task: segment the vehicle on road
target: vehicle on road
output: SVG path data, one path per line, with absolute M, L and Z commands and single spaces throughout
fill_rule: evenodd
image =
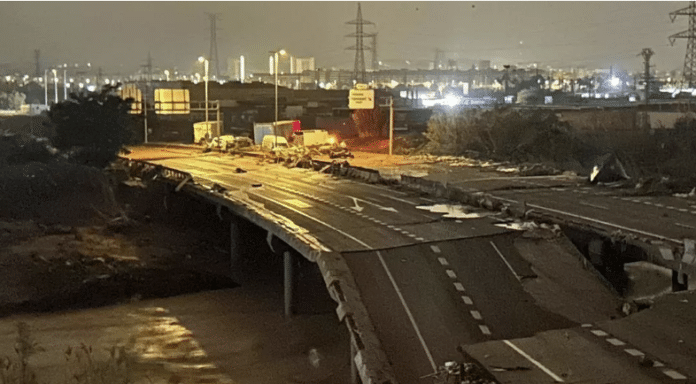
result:
M 253 142 L 250 138 L 242 136 L 226 135 L 221 136 L 213 139 L 214 146 L 223 151 L 240 149 L 253 146 Z
M 282 136 L 271 135 L 267 135 L 263 137 L 261 147 L 262 151 L 273 151 L 278 149 L 282 150 L 290 147 L 286 138 Z
M 207 122 L 199 122 L 193 124 L 194 136 L 194 143 L 202 145 L 205 145 L 211 142 L 215 138 L 219 137 L 221 132 L 221 121 L 209 121 Z

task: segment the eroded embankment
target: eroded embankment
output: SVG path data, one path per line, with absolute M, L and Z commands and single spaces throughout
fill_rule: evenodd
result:
M 96 169 L 62 163 L 31 163 L 4 167 L 0 173 L 0 250 L 0 280 L 6 282 L 0 290 L 0 316 L 24 312 L 40 312 L 99 306 L 146 298 L 171 296 L 187 293 L 238 286 L 229 278 L 228 235 L 220 237 L 220 231 L 195 214 L 198 207 L 190 207 L 189 211 L 169 213 L 160 200 L 156 204 L 147 191 L 136 191 L 115 183 L 108 175 Z

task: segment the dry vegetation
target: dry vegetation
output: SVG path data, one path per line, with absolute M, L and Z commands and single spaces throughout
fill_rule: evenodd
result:
M 629 175 L 636 180 L 656 179 L 667 185 L 669 190 L 677 192 L 688 192 L 696 183 L 696 179 L 692 165 L 696 160 L 696 120 L 685 118 L 678 122 L 675 129 L 651 132 L 647 130 L 613 130 L 609 129 L 594 133 L 578 130 L 566 122 L 560 121 L 553 111 L 531 110 L 516 111 L 510 108 L 498 108 L 493 110 L 464 110 L 454 113 L 438 113 L 431 118 L 425 136 L 428 142 L 420 148 L 421 152 L 443 155 L 467 155 L 519 163 L 543 163 L 564 170 L 571 170 L 585 175 L 589 173 L 598 157 L 608 153 L 614 153 L 624 165 Z

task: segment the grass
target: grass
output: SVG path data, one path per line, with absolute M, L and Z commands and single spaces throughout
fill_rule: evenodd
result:
M 64 377 L 55 381 L 44 382 L 38 380 L 36 372 L 30 364 L 30 358 L 35 355 L 46 351 L 34 339 L 28 324 L 24 322 L 18 322 L 16 326 L 17 330 L 13 355 L 0 356 L 0 384 L 125 384 L 133 382 L 132 373 L 133 359 L 124 346 L 113 346 L 104 350 L 108 353 L 108 358 L 104 360 L 95 359 L 93 347 L 82 343 L 75 347 L 69 346 L 64 350 L 63 355 L 65 360 Z

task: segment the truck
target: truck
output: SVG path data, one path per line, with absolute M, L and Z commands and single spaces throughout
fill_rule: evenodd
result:
M 259 123 L 254 123 L 254 128 L 253 132 L 254 136 L 254 143 L 258 145 L 262 144 L 264 136 L 269 135 L 276 135 L 284 137 L 288 140 L 292 137 L 293 133 L 301 129 L 299 120 L 286 120 L 284 121 L 278 121 L 276 126 L 275 122 Z
M 205 145 L 211 142 L 215 138 L 220 136 L 222 129 L 221 125 L 222 125 L 221 121 L 210 121 L 206 122 L 199 122 L 193 124 L 194 137 L 194 143 L 198 144 Z
M 326 145 L 335 143 L 335 138 L 331 135 L 325 130 L 302 130 L 298 132 L 294 132 L 295 137 L 293 142 L 297 145 L 305 146 L 305 147 Z

